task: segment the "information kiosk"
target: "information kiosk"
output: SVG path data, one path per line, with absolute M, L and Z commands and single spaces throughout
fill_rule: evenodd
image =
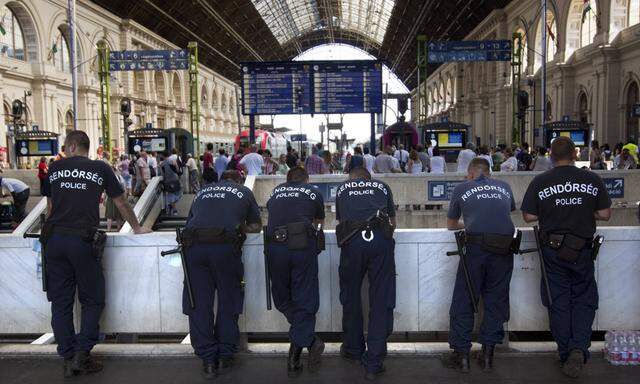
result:
M 444 122 L 426 124 L 422 127 L 423 133 L 423 142 L 426 147 L 429 143 L 432 147 L 438 147 L 441 152 L 441 155 L 445 157 L 446 162 L 456 162 L 459 152 L 464 149 L 470 135 L 470 126 L 462 123 Z
M 42 131 L 30 131 L 17 133 L 15 139 L 15 153 L 17 157 L 45 156 L 50 157 L 58 154 L 58 134 L 52 132 Z
M 576 147 L 581 147 L 590 146 L 591 140 L 591 130 L 592 124 L 578 121 L 557 121 L 544 124 L 546 143 L 547 148 L 550 148 L 552 142 L 558 137 L 568 137 L 575 143 Z

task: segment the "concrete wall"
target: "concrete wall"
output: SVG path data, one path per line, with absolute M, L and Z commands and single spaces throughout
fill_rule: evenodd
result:
M 394 196 L 395 203 L 399 205 L 412 204 L 425 204 L 448 205 L 447 201 L 428 201 L 428 181 L 449 181 L 464 180 L 465 175 L 458 173 L 452 173 L 443 175 L 434 175 L 428 174 L 420 175 L 398 174 L 376 174 L 374 177 L 389 184 Z M 633 187 L 640 184 L 640 172 L 632 170 L 596 171 L 602 178 L 625 178 L 624 198 L 614 199 L 614 203 L 635 202 L 640 201 L 640 189 Z M 492 177 L 507 182 L 512 187 L 518 208 L 529 184 L 539 172 L 495 172 Z M 272 191 L 277 185 L 285 181 L 285 176 L 257 176 L 253 190 L 259 205 L 264 207 Z M 310 183 L 324 183 L 341 182 L 346 180 L 346 175 L 313 175 L 310 179 Z
M 179 261 L 173 265 L 169 259 L 160 257 L 159 252 L 175 246 L 174 233 L 155 233 L 146 236 L 110 235 L 103 264 L 107 283 L 107 303 L 100 328 L 105 332 L 146 332 L 162 333 L 187 331 L 187 318 L 181 312 L 182 272 Z M 458 257 L 446 257 L 445 252 L 455 248 L 452 232 L 437 230 L 399 230 L 396 234 L 396 262 L 398 294 L 395 316 L 395 331 L 447 331 L 448 315 Z M 599 282 L 600 306 L 593 329 L 640 329 L 640 302 L 634 292 L 640 291 L 640 254 L 636 251 L 640 245 L 640 227 L 600 228 L 607 240 L 597 261 L 596 276 Z M 41 283 L 36 273 L 37 254 L 31 251 L 31 241 L 0 234 L 0 314 L 0 334 L 50 332 L 50 306 L 41 290 Z M 264 275 L 261 235 L 250 235 L 244 249 L 245 278 L 246 284 L 244 313 L 240 321 L 243 332 L 286 332 L 288 327 L 284 318 L 278 311 L 267 312 L 265 308 Z M 537 255 L 515 256 L 515 267 L 511 284 L 511 319 L 508 325 L 511 330 L 547 330 L 547 311 L 541 306 L 539 294 L 540 276 Z M 319 255 L 320 305 L 316 330 L 323 332 L 341 332 L 341 307 L 338 296 L 338 272 L 339 250 L 336 246 L 334 233 L 329 232 L 327 250 Z M 523 247 L 532 248 L 532 233 L 526 229 Z

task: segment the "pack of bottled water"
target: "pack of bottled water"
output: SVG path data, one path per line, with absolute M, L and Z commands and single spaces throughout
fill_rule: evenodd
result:
M 613 365 L 640 365 L 640 331 L 607 331 L 605 335 L 604 352 L 605 359 Z

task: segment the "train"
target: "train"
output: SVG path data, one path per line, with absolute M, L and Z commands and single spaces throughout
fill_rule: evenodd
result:
M 280 133 L 267 131 L 259 129 L 255 131 L 255 142 L 259 149 L 264 150 L 269 150 L 274 158 L 276 158 L 283 154 L 287 154 L 287 147 L 289 143 L 286 137 Z M 245 130 L 236 136 L 234 147 L 236 153 L 241 147 L 245 148 L 249 146 L 249 130 Z

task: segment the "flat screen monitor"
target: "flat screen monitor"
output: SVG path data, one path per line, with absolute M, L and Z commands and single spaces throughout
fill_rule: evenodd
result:
M 36 140 L 18 140 L 16 143 L 16 156 L 54 156 L 58 153 L 57 149 L 58 145 L 57 139 L 40 139 Z
M 437 146 L 442 149 L 463 149 L 465 144 L 466 136 L 466 132 L 462 131 L 452 131 L 448 132 L 444 131 L 440 131 L 436 132 L 428 132 L 426 136 L 429 141 L 430 141 L 432 146 Z
M 554 130 L 550 132 L 549 139 L 549 145 L 558 137 L 565 137 L 569 138 L 573 141 L 576 146 L 585 146 L 589 145 L 589 130 Z
M 151 152 L 163 152 L 167 150 L 168 145 L 168 141 L 166 137 L 143 137 L 139 138 L 129 138 L 129 153 L 132 154 L 142 151 Z

